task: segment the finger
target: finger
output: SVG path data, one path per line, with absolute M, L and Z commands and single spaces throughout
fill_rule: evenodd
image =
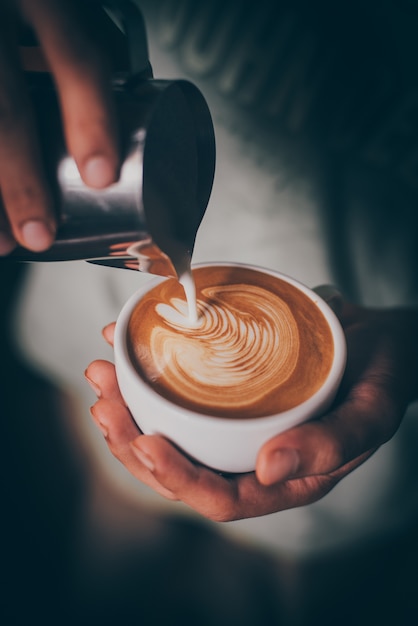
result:
M 390 400 L 370 385 L 365 384 L 335 410 L 319 419 L 292 429 L 274 438 L 265 444 L 258 455 L 256 472 L 261 484 L 269 485 L 292 478 L 328 474 L 334 472 L 370 450 L 374 450 L 387 440 L 394 433 L 398 419 L 393 417 L 396 412 L 392 407 Z
M 229 481 L 221 475 L 193 462 L 168 441 L 159 435 L 150 435 L 139 438 L 132 442 L 132 449 L 141 461 L 145 463 L 156 480 L 178 499 L 204 516 L 215 521 L 223 521 L 237 518 L 239 506 L 238 491 L 233 480 Z
M 128 470 L 133 476 L 165 497 L 171 499 L 177 499 L 172 493 L 159 483 L 151 471 L 150 472 L 144 459 L 140 459 L 131 445 L 131 441 L 136 441 L 143 438 L 142 434 L 138 437 L 139 431 L 132 418 L 127 408 L 114 400 L 108 400 L 100 399 L 91 409 L 92 417 L 104 436 L 110 451 Z
M 112 346 L 114 345 L 114 333 L 116 324 L 113 322 L 104 328 L 102 332 L 103 336 L 108 343 Z
M 110 446 L 115 450 L 129 448 L 129 443 L 138 437 L 139 430 L 134 422 L 128 409 L 116 399 L 99 399 L 90 410 L 96 423 L 101 429 Z
M 14 238 L 11 233 L 10 228 L 8 221 L 5 216 L 4 211 L 0 205 L 0 256 L 4 256 L 10 253 L 16 246 L 16 242 Z M 1 206 L 1 199 L 0 204 Z
M 96 394 L 100 398 L 118 401 L 123 404 L 124 403 L 117 381 L 114 364 L 104 360 L 95 360 L 87 368 L 85 372 L 85 377 Z
M 35 3 L 30 0 L 21 0 L 23 12 L 33 25 L 57 85 L 68 149 L 76 161 L 80 174 L 86 184 L 96 188 L 106 187 L 117 179 L 119 166 L 117 130 L 111 95 L 109 73 L 104 51 L 100 50 L 94 36 L 94 31 L 88 21 L 87 10 L 83 3 L 69 0 L 63 0 L 59 4 L 52 0 L 39 0 Z
M 341 293 L 335 286 L 331 285 L 323 284 L 318 286 L 313 289 L 328 305 L 333 311 L 339 317 L 342 311 L 344 303 L 343 297 Z
M 0 227 L 6 242 L 13 238 L 22 245 L 34 251 L 41 251 L 46 249 L 52 244 L 55 233 L 55 222 L 52 209 L 51 199 L 45 177 L 29 100 L 24 84 L 14 39 L 11 18 L 5 11 L 5 4 L 0 9 L 0 184 L 3 207 L 5 212 Z

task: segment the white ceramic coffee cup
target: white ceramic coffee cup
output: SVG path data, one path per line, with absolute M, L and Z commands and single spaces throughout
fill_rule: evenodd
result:
M 119 314 L 115 331 L 114 344 L 116 372 L 121 393 L 135 421 L 144 434 L 162 434 L 195 460 L 216 470 L 231 473 L 249 472 L 255 469 L 257 455 L 262 445 L 275 436 L 288 429 L 322 414 L 329 408 L 335 398 L 344 372 L 346 361 L 346 342 L 340 322 L 331 308 L 317 293 L 292 278 L 275 271 L 249 265 L 225 263 L 215 265 L 247 267 L 276 277 L 292 285 L 303 292 L 322 313 L 328 323 L 334 342 L 334 357 L 330 371 L 322 386 L 307 400 L 295 407 L 275 415 L 246 419 L 212 417 L 178 406 L 160 395 L 141 378 L 131 361 L 127 346 L 127 332 L 129 320 L 137 303 L 147 292 L 164 279 L 160 277 L 152 279 L 129 299 Z

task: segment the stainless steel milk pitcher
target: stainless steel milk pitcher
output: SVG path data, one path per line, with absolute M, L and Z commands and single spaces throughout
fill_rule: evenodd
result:
M 133 37 L 134 44 L 131 48 L 133 72 L 128 76 L 115 79 L 113 89 L 122 142 L 122 164 L 119 181 L 104 190 L 91 189 L 83 183 L 73 160 L 66 150 L 56 93 L 50 75 L 31 73 L 27 78 L 37 119 L 47 174 L 53 191 L 59 224 L 55 243 L 46 252 L 36 253 L 18 247 L 6 258 L 23 261 L 58 261 L 82 259 L 105 265 L 143 270 L 168 276 L 170 261 L 177 275 L 188 269 L 197 231 L 208 203 L 212 187 L 215 167 L 215 143 L 212 119 L 204 97 L 196 86 L 185 80 L 154 80 L 148 58 L 145 32 L 141 15 L 131 3 L 122 3 L 121 7 L 129 8 L 127 35 Z

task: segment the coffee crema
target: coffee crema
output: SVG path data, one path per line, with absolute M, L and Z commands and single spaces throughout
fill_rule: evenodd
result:
M 134 309 L 128 325 L 128 346 L 131 360 L 141 377 L 161 395 L 175 404 L 200 413 L 225 418 L 255 418 L 280 413 L 296 406 L 308 399 L 322 386 L 330 371 L 334 354 L 333 337 L 328 324 L 319 308 L 301 291 L 278 277 L 249 268 L 236 266 L 197 267 L 193 272 L 196 288 L 198 319 L 194 323 L 190 321 L 183 288 L 176 279 L 167 279 L 146 293 Z

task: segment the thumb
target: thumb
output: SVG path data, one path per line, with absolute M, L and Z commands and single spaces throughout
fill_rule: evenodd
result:
M 338 317 L 340 317 L 342 313 L 344 302 L 343 295 L 338 289 L 338 288 L 332 285 L 324 284 L 313 288 L 313 291 L 323 299 Z

